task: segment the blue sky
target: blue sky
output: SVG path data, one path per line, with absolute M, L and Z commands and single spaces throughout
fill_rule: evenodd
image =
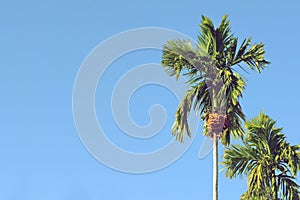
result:
M 283 127 L 289 141 L 300 144 L 299 109 L 298 103 L 300 96 L 298 83 L 299 79 L 299 13 L 300 3 L 296 1 L 242 1 L 236 2 L 216 0 L 210 1 L 197 1 L 193 0 L 179 1 L 139 1 L 135 0 L 125 1 L 98 1 L 94 0 L 80 1 L 13 1 L 1 2 L 0 11 L 0 54 L 2 70 L 0 81 L 1 95 L 1 110 L 0 114 L 1 124 L 0 156 L 1 160 L 0 171 L 0 199 L 15 200 L 19 199 L 28 200 L 75 200 L 122 199 L 127 200 L 178 199 L 211 199 L 212 171 L 212 154 L 201 160 L 197 159 L 203 136 L 198 132 L 193 144 L 183 156 L 169 167 L 152 173 L 136 175 L 118 172 L 103 165 L 89 154 L 80 141 L 74 124 L 72 110 L 72 94 L 74 81 L 81 64 L 92 49 L 101 42 L 114 34 L 134 28 L 145 27 L 160 27 L 174 29 L 195 38 L 199 30 L 198 25 L 202 14 L 209 17 L 217 24 L 222 16 L 227 12 L 232 23 L 232 29 L 239 38 L 252 36 L 253 41 L 266 43 L 266 58 L 273 63 L 260 75 L 253 73 L 249 74 L 247 86 L 242 103 L 248 118 L 254 117 L 263 109 Z M 132 141 L 117 130 L 109 112 L 104 127 L 107 131 L 119 134 L 109 136 L 115 143 L 131 151 L 142 152 L 155 149 L 171 138 L 170 128 L 177 103 L 173 96 L 165 89 L 154 85 L 149 85 L 134 93 L 130 102 L 130 110 L 137 123 L 143 125 L 148 123 L 147 109 L 154 103 L 163 103 L 168 114 L 166 123 L 160 134 L 149 141 Z M 110 85 L 124 73 L 137 65 L 150 62 L 160 62 L 160 52 L 147 50 L 129 54 L 112 64 L 103 81 Z M 246 189 L 245 179 L 229 180 L 220 172 L 219 200 L 238 199 Z M 108 108 L 96 103 L 99 119 L 103 118 L 99 110 Z M 110 94 L 107 86 L 102 92 L 99 86 L 96 93 L 104 92 L 108 99 Z

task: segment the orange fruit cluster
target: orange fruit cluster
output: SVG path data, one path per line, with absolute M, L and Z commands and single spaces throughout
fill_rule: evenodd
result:
M 223 135 L 222 134 L 228 123 L 227 116 L 223 114 L 214 113 L 210 113 L 212 114 L 209 114 L 209 118 L 206 124 L 208 131 L 208 137 L 213 138 L 213 134 L 217 134 L 218 139 L 219 138 Z

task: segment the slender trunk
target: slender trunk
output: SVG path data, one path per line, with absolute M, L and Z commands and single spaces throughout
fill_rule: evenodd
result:
M 217 134 L 214 133 L 213 136 L 213 146 L 214 144 L 213 149 L 213 200 L 218 200 L 218 141 Z
M 272 170 L 272 184 L 274 195 L 273 193 L 273 198 L 276 200 L 278 199 L 278 190 L 276 181 L 275 170 Z

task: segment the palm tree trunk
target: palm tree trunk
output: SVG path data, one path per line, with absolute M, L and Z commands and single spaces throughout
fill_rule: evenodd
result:
M 214 133 L 213 136 L 213 146 L 214 144 L 213 149 L 213 200 L 218 200 L 218 141 L 217 134 Z
M 273 192 L 273 196 L 274 200 L 277 200 L 278 198 L 278 190 L 276 181 L 275 170 L 272 170 L 272 182 Z

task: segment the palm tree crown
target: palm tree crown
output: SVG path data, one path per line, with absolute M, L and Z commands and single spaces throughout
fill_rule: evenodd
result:
M 295 181 L 295 178 L 300 168 L 300 145 L 291 145 L 286 140 L 285 135 L 281 133 L 282 128 L 276 128 L 275 125 L 276 122 L 267 115 L 261 112 L 260 115 L 246 122 L 245 126 L 248 131 L 242 145 L 233 145 L 225 151 L 224 157 L 225 161 L 223 163 L 226 170 L 226 175 L 231 178 L 244 174 L 248 176 L 248 190 L 242 197 L 242 199 L 270 199 L 275 200 L 280 199 L 293 200 L 300 199 L 299 187 Z
M 172 40 L 163 46 L 162 64 L 170 76 L 175 76 L 177 80 L 181 74 L 188 78 L 187 84 L 189 88 L 178 107 L 172 129 L 172 133 L 179 141 L 183 142 L 185 132 L 189 137 L 191 134 L 188 122 L 189 112 L 193 109 L 198 112 L 205 123 L 203 134 L 212 138 L 215 133 L 224 145 L 229 145 L 231 135 L 238 138 L 243 135 L 242 121 L 245 119 L 239 100 L 245 87 L 245 79 L 235 70 L 236 66 L 244 70 L 243 63 L 250 69 L 260 72 L 269 64 L 264 58 L 264 44 L 260 43 L 251 45 L 251 38 L 244 40 L 238 48 L 238 38 L 234 36 L 231 32 L 230 22 L 225 14 L 219 26 L 215 28 L 212 22 L 209 18 L 202 16 L 202 20 L 200 24 L 200 33 L 198 37 L 198 41 L 195 48 L 189 41 L 181 40 Z

